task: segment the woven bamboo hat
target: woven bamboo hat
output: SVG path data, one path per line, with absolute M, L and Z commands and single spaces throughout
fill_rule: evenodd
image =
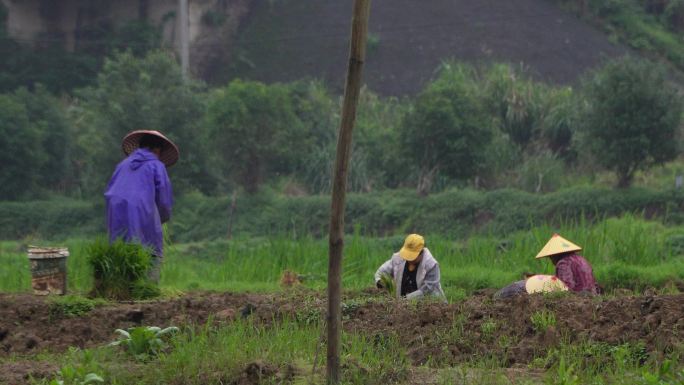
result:
M 570 252 L 583 250 L 581 247 L 571 242 L 557 234 L 554 234 L 552 237 L 538 254 L 536 257 L 537 259 L 565 253 Z
M 141 138 L 146 135 L 153 135 L 163 140 L 165 144 L 161 150 L 159 160 L 169 167 L 173 166 L 179 160 L 179 149 L 171 140 L 158 131 L 154 130 L 137 130 L 132 132 L 131 132 L 124 137 L 122 144 L 122 149 L 126 156 L 138 149 Z
M 559 279 L 555 276 L 549 275 L 535 275 L 527 279 L 525 286 L 526 291 L 530 294 L 537 293 L 543 293 L 561 291 L 569 291 L 568 287 Z

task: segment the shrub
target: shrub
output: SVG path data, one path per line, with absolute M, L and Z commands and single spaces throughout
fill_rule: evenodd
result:
M 406 114 L 400 128 L 401 150 L 418 167 L 418 194 L 427 195 L 431 190 L 435 179 L 441 174 L 451 178 L 466 179 L 474 177 L 483 158 L 483 151 L 491 139 L 491 133 L 488 115 L 478 94 L 478 90 L 473 81 L 475 73 L 471 67 L 447 62 L 441 69 L 439 75 L 416 99 L 414 105 Z
M 143 299 L 147 296 L 154 296 L 150 290 L 140 290 L 144 287 L 149 287 L 147 273 L 151 265 L 151 253 L 139 244 L 124 242 L 120 240 L 110 244 L 105 240 L 99 239 L 87 249 L 88 261 L 93 270 L 95 285 L 92 293 L 96 296 L 120 300 L 136 298 Z
M 288 173 L 292 171 L 298 154 L 306 151 L 311 138 L 301 121 L 295 113 L 293 102 L 289 88 L 281 84 L 267 85 L 260 82 L 235 80 L 226 87 L 214 91 L 210 97 L 207 115 L 207 124 L 210 128 L 217 153 L 222 154 L 225 164 L 230 165 L 224 171 L 251 193 L 257 192 L 266 175 L 278 173 Z
M 609 169 L 615 171 L 618 177 L 618 187 L 629 187 L 635 172 L 675 158 L 677 154 L 677 131 L 681 117 L 682 107 L 681 100 L 675 87 L 668 82 L 663 67 L 647 61 L 627 57 L 612 61 L 593 73 L 583 84 L 586 102 L 581 115 L 584 125 L 583 129 L 585 136 L 584 145 L 592 151 L 599 162 Z

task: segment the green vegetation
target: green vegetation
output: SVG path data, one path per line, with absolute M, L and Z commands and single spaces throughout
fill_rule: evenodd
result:
M 628 187 L 631 183 L 635 172 L 640 169 L 674 159 L 678 151 L 677 135 L 682 109 L 682 102 L 675 87 L 666 82 L 666 72 L 648 61 L 621 59 L 609 63 L 599 71 L 595 72 L 585 89 L 587 93 L 585 110 L 581 115 L 581 120 L 586 128 L 585 142 L 593 151 L 595 158 L 606 167 L 615 171 L 618 176 L 618 187 Z
M 153 326 L 141 326 L 131 328 L 127 331 L 118 328 L 115 332 L 119 335 L 119 339 L 109 344 L 109 346 L 120 346 L 124 348 L 127 353 L 139 360 L 145 360 L 162 352 L 167 346 L 166 338 L 180 330 L 176 327 L 168 327 L 163 329 Z
M 230 165 L 228 172 L 250 193 L 257 192 L 266 175 L 271 175 L 292 170 L 292 164 L 297 158 L 298 152 L 310 150 L 306 140 L 313 140 L 300 120 L 296 116 L 292 98 L 286 86 L 277 84 L 268 86 L 261 83 L 235 80 L 226 89 L 217 89 L 210 98 L 208 110 L 208 124 L 224 164 Z
M 65 296 L 55 297 L 51 300 L 49 312 L 51 316 L 56 318 L 69 317 L 79 317 L 88 313 L 96 307 L 107 303 L 101 299 L 91 299 L 76 295 L 67 295 Z
M 98 199 L 120 156 L 120 139 L 131 130 L 143 128 L 159 129 L 181 146 L 180 164 L 169 170 L 177 196 L 198 193 L 218 197 L 242 191 L 252 194 L 265 188 L 300 197 L 329 191 L 339 115 L 339 99 L 317 80 L 268 85 L 239 79 L 210 91 L 198 81 L 184 80 L 174 57 L 163 51 L 153 51 L 139 57 L 132 53 L 117 53 L 107 59 L 92 86 L 74 90 L 71 98 L 54 98 L 42 87 L 0 94 L 0 133 L 9 140 L 0 148 L 4 166 L 0 176 L 0 200 L 31 200 L 65 195 L 80 199 Z M 377 192 L 400 188 L 415 188 L 423 195 L 458 187 L 485 189 L 517 188 L 538 194 L 595 182 L 605 170 L 617 170 L 622 185 L 638 171 L 674 158 L 679 154 L 679 107 L 661 71 L 649 63 L 620 58 L 586 80 L 578 90 L 535 82 L 523 71 L 501 63 L 477 68 L 447 61 L 416 98 L 382 98 L 367 90 L 363 90 L 351 163 L 350 189 L 354 192 Z M 624 137 L 621 145 L 599 146 L 607 135 Z M 20 178 L 26 168 L 42 170 Z M 643 155 L 626 141 L 647 150 Z M 633 107 L 636 102 L 648 115 Z
M 476 175 L 478 166 L 482 163 L 484 150 L 492 135 L 487 123 L 488 115 L 478 95 L 477 85 L 473 80 L 475 76 L 472 68 L 447 64 L 436 79 L 417 97 L 413 107 L 408 112 L 399 131 L 402 146 L 397 151 L 403 153 L 418 167 L 418 194 L 425 196 L 430 192 L 436 176 L 441 175 L 459 179 L 467 179 Z
M 324 356 L 315 353 L 321 324 L 306 324 L 289 320 L 278 321 L 268 326 L 256 325 L 250 320 L 238 320 L 225 327 L 200 327 L 181 332 L 171 338 L 171 351 L 142 362 L 120 352 L 106 347 L 86 350 L 73 349 L 66 355 L 44 357 L 80 373 L 98 373 L 111 384 L 156 384 L 161 383 L 214 384 L 242 378 L 255 379 L 260 383 L 278 383 L 285 380 L 295 384 L 323 384 L 322 368 L 324 364 Z M 611 384 L 629 379 L 629 383 L 643 385 L 678 384 L 684 381 L 679 352 L 672 352 L 665 357 L 647 356 L 639 344 L 608 345 L 600 343 L 580 341 L 574 344 L 562 343 L 547 354 L 538 356 L 530 367 L 516 369 L 516 384 Z M 474 357 L 472 361 L 455 367 L 445 367 L 440 365 L 411 367 L 406 348 L 392 335 L 381 340 L 365 337 L 355 333 L 343 333 L 342 355 L 345 384 L 405 383 L 417 379 L 434 379 L 434 383 L 509 384 L 511 380 L 497 363 L 482 357 Z M 537 365 L 550 368 L 545 374 L 535 370 Z M 317 370 L 312 373 L 315 363 Z
M 547 331 L 551 327 L 556 327 L 556 319 L 555 314 L 551 311 L 546 310 L 542 310 L 534 313 L 530 318 L 534 329 L 538 332 L 543 333 Z
M 121 300 L 126 299 L 144 299 L 159 296 L 159 291 L 149 283 L 147 275 L 151 265 L 151 255 L 149 251 L 138 244 L 132 243 L 126 243 L 120 240 L 110 244 L 107 240 L 99 239 L 85 249 L 86 257 L 93 273 L 94 285 L 92 294 L 98 297 Z
M 507 234 L 477 235 L 461 240 L 426 233 L 427 245 L 441 264 L 442 283 L 450 300 L 460 299 L 478 289 L 502 287 L 520 278 L 524 272 L 553 273 L 552 263 L 533 258 L 552 233 L 558 232 L 584 247 L 584 255 L 592 263 L 597 280 L 609 293 L 619 288 L 640 292 L 650 287 L 667 292 L 676 291 L 684 277 L 680 240 L 684 231 L 681 226 L 667 227 L 660 223 L 626 216 L 602 220 L 592 225 L 586 222 L 569 223 L 556 227 L 546 225 Z M 172 290 L 194 290 L 267 291 L 276 290 L 283 271 L 290 270 L 307 277 L 303 284 L 315 289 L 323 289 L 326 283 L 327 241 L 307 237 L 295 238 L 279 237 L 238 238 L 226 241 L 179 244 L 167 247 L 162 273 L 161 288 Z M 343 281 L 345 288 L 357 290 L 373 286 L 373 273 L 390 255 L 401 247 L 404 235 L 382 238 L 355 235 L 347 237 Z M 30 287 L 28 261 L 19 242 L 0 243 L 0 262 L 4 268 L 0 272 L 0 291 L 28 291 Z M 69 290 L 86 294 L 92 287 L 92 271 L 88 262 L 87 241 L 66 241 L 72 255 L 68 258 Z
M 684 193 L 664 187 L 664 183 L 671 183 L 670 174 L 661 187 L 650 189 L 637 188 L 614 190 L 608 188 L 584 186 L 564 189 L 553 193 L 537 194 L 510 189 L 497 190 L 485 192 L 472 189 L 450 189 L 419 199 L 412 190 L 399 190 L 370 193 L 355 193 L 348 196 L 346 224 L 348 233 L 356 232 L 369 236 L 388 236 L 416 232 L 462 240 L 472 235 L 497 234 L 501 236 L 543 225 L 556 226 L 583 221 L 592 223 L 604 218 L 626 214 L 645 215 L 650 218 L 656 218 L 667 224 L 683 224 Z M 174 242 L 183 243 L 225 239 L 232 221 L 232 235 L 243 237 L 268 236 L 298 238 L 310 236 L 321 237 L 326 234 L 328 224 L 329 196 L 286 197 L 272 189 L 265 189 L 258 194 L 251 196 L 238 195 L 235 212 L 231 215 L 231 199 L 227 197 L 208 197 L 198 193 L 182 195 L 177 201 L 172 220 L 168 224 L 167 238 Z M 95 237 L 105 232 L 102 200 L 95 203 L 64 199 L 21 202 L 0 202 L 0 234 L 9 239 L 50 239 L 55 241 L 71 238 Z
M 65 366 L 75 368 L 84 373 L 98 373 L 111 384 L 138 384 L 179 383 L 191 385 L 224 383 L 245 376 L 254 376 L 262 383 L 277 383 L 283 379 L 305 383 L 312 379 L 319 384 L 323 378 L 318 370 L 311 379 L 312 367 L 316 361 L 319 371 L 324 365 L 325 354 L 315 354 L 321 324 L 304 325 L 293 321 L 285 320 L 270 326 L 253 324 L 250 319 L 236 321 L 223 328 L 200 327 L 182 332 L 171 338 L 169 351 L 142 363 L 114 349 L 102 348 L 83 351 L 75 349 L 64 357 L 50 357 Z M 343 338 L 343 363 L 344 377 L 348 384 L 384 383 L 407 379 L 408 363 L 404 350 L 395 338 L 385 338 L 381 344 L 368 337 L 344 333 Z

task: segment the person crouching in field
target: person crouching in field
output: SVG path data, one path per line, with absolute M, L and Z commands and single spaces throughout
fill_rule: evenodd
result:
M 158 131 L 139 130 L 130 133 L 124 138 L 122 147 L 127 158 L 118 164 L 108 184 L 105 195 L 107 214 L 107 223 L 110 242 L 121 239 L 127 242 L 139 243 L 152 250 L 152 266 L 149 272 L 149 278 L 155 282 L 159 282 L 163 248 L 162 224 L 170 219 L 173 202 L 172 188 L 166 169 L 176 163 L 179 157 L 179 151 L 175 144 Z
M 593 275 L 593 271 L 588 261 L 577 253 L 581 248 L 557 234 L 553 236 L 536 256 L 537 259 L 550 257 L 556 269 L 555 276 L 549 278 L 554 280 L 558 279 L 563 283 L 562 290 L 567 290 L 580 293 L 596 294 L 600 294 L 601 290 Z M 543 277 L 530 274 L 526 274 L 525 280 L 518 281 L 502 289 L 494 295 L 494 298 L 505 298 L 514 296 L 519 294 L 528 293 L 528 280 L 537 277 Z M 551 290 L 560 289 L 554 286 L 547 289 Z
M 438 263 L 425 245 L 424 238 L 417 234 L 410 234 L 405 240 L 403 247 L 387 261 L 381 265 L 374 275 L 377 288 L 383 288 L 382 275 L 388 275 L 394 282 L 397 298 L 404 297 L 408 299 L 429 296 L 434 296 L 445 299 L 440 280 L 440 269 Z
M 537 259 L 549 257 L 555 266 L 555 275 L 567 286 L 570 291 L 594 294 L 599 294 L 601 290 L 594 277 L 592 268 L 588 261 L 577 253 L 583 249 L 576 245 L 555 233 L 536 257 Z

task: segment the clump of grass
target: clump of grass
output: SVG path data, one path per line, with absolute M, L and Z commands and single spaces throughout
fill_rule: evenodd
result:
M 492 339 L 494 332 L 498 329 L 498 325 L 495 320 L 491 319 L 487 319 L 487 320 L 483 322 L 480 326 L 482 339 L 486 341 Z
M 99 239 L 87 248 L 88 261 L 93 270 L 94 281 L 93 296 L 119 300 L 134 299 L 143 299 L 158 296 L 161 292 L 148 280 L 147 273 L 151 266 L 151 253 L 139 244 L 127 243 L 120 240 L 110 244 L 105 240 Z
M 55 297 L 49 305 L 49 315 L 54 318 L 73 317 L 79 317 L 88 313 L 96 307 L 96 306 L 106 303 L 102 300 L 85 298 L 80 296 L 72 295 L 60 297 Z
M 533 328 L 538 332 L 545 332 L 551 327 L 556 327 L 556 320 L 555 313 L 546 310 L 542 310 L 534 313 L 530 318 Z

